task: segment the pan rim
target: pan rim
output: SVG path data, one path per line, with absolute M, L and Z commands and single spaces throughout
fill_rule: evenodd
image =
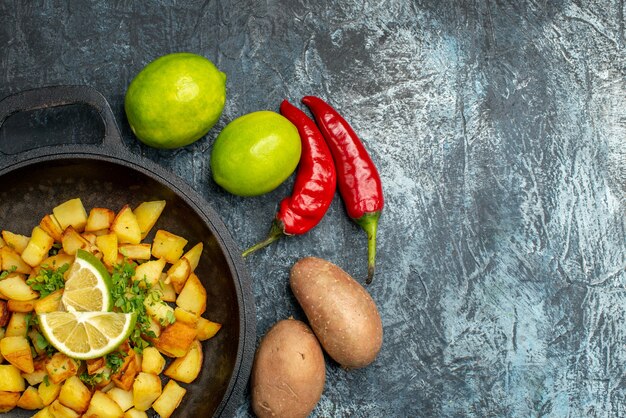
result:
M 250 277 L 242 259 L 233 253 L 239 254 L 236 244 L 219 215 L 205 199 L 181 178 L 142 156 L 131 154 L 127 157 L 103 150 L 101 146 L 70 144 L 54 148 L 44 147 L 13 155 L 10 162 L 0 169 L 0 178 L 16 170 L 41 163 L 65 160 L 71 161 L 80 160 L 84 161 L 93 160 L 116 164 L 136 171 L 156 181 L 166 187 L 179 197 L 183 199 L 209 228 L 212 234 L 217 237 L 217 242 L 233 275 L 237 297 L 240 320 L 238 346 L 234 369 L 224 395 L 213 416 L 232 416 L 239 406 L 235 401 L 242 400 L 251 373 L 256 337 L 256 307 Z

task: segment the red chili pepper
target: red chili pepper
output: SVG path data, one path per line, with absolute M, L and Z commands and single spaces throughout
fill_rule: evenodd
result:
M 347 210 L 348 215 L 368 234 L 368 275 L 366 283 L 370 284 L 374 276 L 375 264 L 377 223 L 384 205 L 382 185 L 378 172 L 368 153 L 352 128 L 339 113 L 323 100 L 313 96 L 306 96 L 301 100 L 311 111 L 314 116 L 321 131 L 329 146 L 337 168 L 339 189 Z
M 332 201 L 336 188 L 336 174 L 334 162 L 328 146 L 314 121 L 303 112 L 285 100 L 280 105 L 280 112 L 297 127 L 302 143 L 302 153 L 292 195 L 283 199 L 267 239 L 251 247 L 243 252 L 244 257 L 253 252 L 268 245 L 284 235 L 300 235 L 306 233 L 320 222 Z

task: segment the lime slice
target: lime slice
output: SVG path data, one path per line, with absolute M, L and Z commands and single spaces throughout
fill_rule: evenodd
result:
M 59 351 L 74 359 L 91 359 L 100 357 L 112 351 L 129 337 L 134 328 L 136 320 L 136 313 L 100 312 L 52 312 L 38 315 L 40 328 L 49 343 Z
M 110 293 L 111 283 L 111 278 L 103 263 L 90 253 L 83 250 L 78 250 L 73 264 L 68 273 L 68 277 L 65 283 L 65 287 L 62 298 L 63 305 L 67 311 L 92 312 L 98 311 L 103 312 L 111 310 L 112 301 Z

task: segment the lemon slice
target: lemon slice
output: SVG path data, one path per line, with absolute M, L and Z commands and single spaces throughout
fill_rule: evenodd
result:
M 111 278 L 103 263 L 90 253 L 83 250 L 78 250 L 73 264 L 68 273 L 68 277 L 65 283 L 65 287 L 62 298 L 63 305 L 67 311 L 92 312 L 99 311 L 103 312 L 111 310 L 112 302 L 110 293 L 111 283 Z
M 59 351 L 74 359 L 91 359 L 100 357 L 112 351 L 129 337 L 134 328 L 136 320 L 136 313 L 102 312 L 52 312 L 38 315 L 40 328 L 49 343 Z

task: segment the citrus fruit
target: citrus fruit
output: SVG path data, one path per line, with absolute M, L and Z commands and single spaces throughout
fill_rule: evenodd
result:
M 90 253 L 83 250 L 78 250 L 74 262 L 69 270 L 62 298 L 63 305 L 67 311 L 109 311 L 112 305 L 112 301 L 110 293 L 111 283 L 111 278 L 103 263 Z
M 72 358 L 79 359 L 91 359 L 100 357 L 112 351 L 129 337 L 134 328 L 136 320 L 136 313 L 102 312 L 52 312 L 38 315 L 40 328 L 49 343 L 59 351 Z
M 201 56 L 190 53 L 173 53 L 156 59 L 147 65 L 131 82 L 125 96 L 125 109 L 130 127 L 139 140 L 152 147 L 169 149 L 189 145 L 205 135 L 218 120 L 224 107 L 226 94 L 225 84 L 226 75 L 218 70 L 212 62 Z
M 288 178 L 294 171 L 299 161 L 301 153 L 301 142 L 297 128 L 288 120 L 280 114 L 270 111 L 257 111 L 242 116 L 232 121 L 220 132 L 213 146 L 210 165 L 215 182 L 231 193 L 242 196 L 254 196 L 266 193 L 276 188 Z

